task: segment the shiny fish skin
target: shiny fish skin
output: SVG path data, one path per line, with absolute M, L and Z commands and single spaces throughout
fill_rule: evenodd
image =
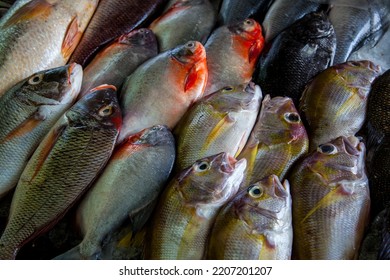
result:
M 268 6 L 272 0 L 224 0 L 219 11 L 218 21 L 219 25 L 227 25 L 234 24 L 247 18 L 254 18 L 258 19 L 258 17 L 262 18 L 262 16 Z
M 264 31 L 264 35 L 266 43 L 270 43 L 277 35 L 297 21 L 301 18 L 310 13 L 318 10 L 320 6 L 319 4 L 309 0 L 297 0 L 293 1 L 289 0 L 274 0 L 271 5 L 267 12 L 262 24 Z
M 119 38 L 99 52 L 84 70 L 84 75 L 82 87 L 79 98 L 83 96 L 91 89 L 102 84 L 107 84 L 114 85 L 119 90 L 121 87 L 123 82 L 131 73 L 135 71 L 137 67 L 147 60 L 157 55 L 158 51 L 157 41 L 153 32 L 145 28 L 140 28 L 132 31 L 119 37 Z
M 71 107 L 76 99 L 80 89 L 83 72 L 81 66 L 76 64 L 69 65 L 39 72 L 27 78 L 16 85 L 6 92 L 0 99 L 0 197 L 4 196 L 8 191 L 15 187 L 24 168 L 36 148 L 60 116 Z
M 296 106 L 298 106 L 299 99 L 308 81 L 317 74 L 324 70 L 332 64 L 333 58 L 335 52 L 336 44 L 334 29 L 324 13 L 311 13 L 306 15 L 298 21 L 282 32 L 272 41 L 268 51 L 262 53 L 260 57 L 253 77 L 253 81 L 259 84 L 265 95 L 268 94 L 272 97 L 279 96 L 286 96 L 292 98 Z
M 303 123 L 292 100 L 287 97 L 275 97 L 271 99 L 268 94 L 263 100 L 259 116 L 248 140 L 244 148 L 237 159 L 245 158 L 247 161 L 247 168 L 245 172 L 245 184 L 241 185 L 245 187 L 273 174 L 277 176 L 282 180 L 292 165 L 305 154 L 308 152 L 309 140 Z
M 135 29 L 146 22 L 155 12 L 159 10 L 166 0 L 149 0 L 145 1 L 127 0 L 100 0 L 99 5 L 88 26 L 82 39 L 70 59 L 71 62 L 76 62 L 85 67 L 88 62 L 101 47 L 118 37 Z
M 288 181 L 284 181 L 283 186 L 276 175 L 271 175 L 252 185 L 239 193 L 219 211 L 210 236 L 207 259 L 253 260 L 289 260 L 291 256 L 293 237 L 290 187 Z
M 150 228 L 147 245 L 146 255 L 146 259 L 202 259 L 205 254 L 207 240 L 212 226 L 218 211 L 222 206 L 225 203 L 235 195 L 243 178 L 243 173 L 246 164 L 245 160 L 237 161 L 224 153 L 216 155 L 199 160 L 189 168 L 184 170 L 171 181 L 164 191 L 155 210 Z
M 293 247 L 293 259 L 333 260 L 338 259 L 353 259 L 357 258 L 361 242 L 369 219 L 370 201 L 368 181 L 365 171 L 365 145 L 355 137 L 338 137 L 337 139 L 322 145 L 294 167 L 288 179 L 291 185 L 294 236 Z
M 176 127 L 174 131 L 177 141 L 177 159 L 175 165 L 176 171 L 180 171 L 190 166 L 197 160 L 209 156 L 223 152 L 236 155 L 241 151 L 245 144 L 255 123 L 259 111 L 260 101 L 262 97 L 260 88 L 252 83 L 248 83 L 233 87 L 229 86 L 200 100 L 191 107 L 183 117 Z
M 160 53 L 166 51 L 180 45 L 184 44 L 189 41 L 198 41 L 204 44 L 209 36 L 216 21 L 216 14 L 214 8 L 208 0 L 178 0 L 165 12 L 158 18 L 153 21 L 149 27 L 155 34 L 158 40 Z
M 19 249 L 25 244 L 46 231 L 56 223 L 82 195 L 105 165 L 111 155 L 121 124 L 121 114 L 114 87 L 110 86 L 101 86 L 80 100 L 61 117 L 46 136 L 32 156 L 22 174 L 15 191 L 11 205 L 8 223 L 0 239 L 0 259 L 14 259 Z
M 259 23 L 252 19 L 247 19 L 238 23 L 232 25 L 219 27 L 213 31 L 205 45 L 207 56 L 207 63 L 209 76 L 204 94 L 206 96 L 228 85 L 236 85 L 250 82 L 258 58 L 264 46 L 264 40 L 262 36 L 262 30 Z
M 7 90 L 18 82 L 37 72 L 48 69 L 65 65 L 80 39 L 83 32 L 95 9 L 98 2 L 97 0 L 83 0 L 79 1 L 69 0 L 33 0 L 31 1 L 18 1 L 0 21 L 0 97 Z
M 315 150 L 318 145 L 328 142 L 340 136 L 354 136 L 360 129 L 363 125 L 366 114 L 367 100 L 373 80 L 380 74 L 380 69 L 375 65 L 368 61 L 360 61 L 358 62 L 348 62 L 330 67 L 319 74 L 307 85 L 302 95 L 300 102 L 300 110 L 303 114 L 309 126 L 307 127 L 309 134 L 311 151 Z
M 143 226 L 149 215 L 143 216 L 141 221 L 135 224 L 139 215 L 146 211 L 150 214 L 157 199 L 171 171 L 175 157 L 175 145 L 173 136 L 166 126 L 154 126 L 129 137 L 117 147 L 102 174 L 83 198 L 77 210 L 77 220 L 84 237 L 82 242 L 75 248 L 65 253 L 56 259 L 93 259 L 100 258 L 103 240 L 114 231 L 129 217 L 133 230 L 137 230 Z
M 185 113 L 191 104 L 200 98 L 204 91 L 208 75 L 205 49 L 202 44 L 196 41 L 190 41 L 185 44 L 161 54 L 149 60 L 136 69 L 126 80 L 121 91 L 121 103 L 123 114 L 123 126 L 118 141 L 122 141 L 126 136 L 157 124 L 167 125 L 171 130 L 175 126 L 180 119 Z

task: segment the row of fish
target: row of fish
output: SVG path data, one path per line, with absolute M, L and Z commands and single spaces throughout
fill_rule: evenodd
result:
M 119 20 L 110 27 L 121 32 L 108 39 L 95 36 L 110 9 L 124 14 L 110 1 L 81 1 L 76 6 L 81 10 L 88 6 L 82 15 L 74 17 L 75 7 L 65 1 L 33 1 L 16 1 L 0 22 L 3 41 L 0 60 L 1 73 L 10 73 L 1 91 L 0 106 L 2 135 L 0 139 L 1 195 L 7 195 L 15 187 L 7 225 L 0 240 L 0 259 L 14 259 L 20 248 L 51 228 L 73 208 L 76 212 L 77 224 L 83 238 L 77 246 L 57 258 L 103 258 L 110 242 L 115 244 L 108 254 L 112 259 L 118 246 L 129 246 L 139 238 L 143 257 L 155 259 L 290 259 L 356 259 L 369 220 L 370 194 L 375 215 L 389 204 L 388 173 L 382 163 L 389 160 L 388 127 L 389 70 L 384 73 L 371 61 L 357 61 L 333 65 L 341 44 L 333 23 L 329 20 L 335 8 L 316 3 L 316 12 L 309 11 L 300 19 L 268 41 L 269 26 L 263 39 L 261 26 L 255 19 L 245 19 L 215 29 L 216 13 L 209 1 L 170 1 L 161 15 L 150 24 L 149 28 L 133 29 L 147 21 L 164 1 L 147 1 L 145 7 L 136 1 L 115 1 L 132 3 L 136 16 L 127 28 Z M 46 64 L 52 59 L 35 51 L 33 56 L 21 51 L 27 38 L 35 39 L 36 31 L 50 21 L 74 13 L 64 21 L 69 21 L 61 47 L 49 52 L 57 62 Z M 380 16 L 361 39 L 353 35 L 359 43 L 384 30 L 387 23 L 381 6 L 364 7 L 359 9 Z M 8 65 L 14 60 L 31 75 L 11 81 L 13 71 Z M 363 128 L 367 128 L 368 160 L 362 139 L 354 137 Z M 263 22 L 264 28 L 272 9 L 284 1 L 274 1 Z M 129 228 L 124 236 L 116 232 L 125 222 Z M 379 256 L 386 258 L 388 244 L 384 242 Z M 222 7 L 231 7 L 235 1 L 223 1 Z M 43 38 L 36 47 L 46 51 Z M 17 33 L 29 35 L 20 42 Z M 42 34 L 52 36 L 53 30 L 48 29 Z M 340 60 L 345 61 L 356 45 Z M 40 72 L 33 67 L 50 68 Z M 370 181 L 365 174 L 366 162 Z M 115 234 L 121 237 L 116 243 Z

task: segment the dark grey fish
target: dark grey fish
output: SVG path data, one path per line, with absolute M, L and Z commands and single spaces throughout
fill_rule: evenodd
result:
M 236 23 L 243 20 L 247 18 L 255 17 L 260 23 L 264 14 L 266 9 L 270 4 L 271 0 L 223 0 L 219 13 L 218 20 L 219 25 L 228 25 Z
M 289 0 L 275 0 L 271 5 L 265 16 L 262 26 L 264 30 L 265 38 L 266 42 L 270 42 L 274 38 L 282 31 L 287 28 L 300 18 L 311 12 L 318 11 L 320 4 L 314 1 L 308 0 L 297 0 L 293 1 Z
M 307 82 L 317 74 L 331 65 L 333 60 L 336 44 L 336 40 L 334 30 L 325 13 L 311 13 L 308 14 L 281 33 L 274 39 L 268 51 L 264 52 L 260 57 L 253 78 L 255 83 L 259 84 L 263 91 L 264 95 L 268 94 L 272 97 L 279 96 L 287 96 L 293 99 L 296 106 Z

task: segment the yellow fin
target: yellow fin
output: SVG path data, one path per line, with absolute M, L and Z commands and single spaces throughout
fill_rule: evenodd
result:
M 28 119 L 22 123 L 16 128 L 9 133 L 0 143 L 4 143 L 13 139 L 17 137 L 20 137 L 30 132 L 40 124 L 42 120 L 40 120 L 33 118 L 29 118 L 31 119 Z
M 232 121 L 229 115 L 227 114 L 225 117 L 220 120 L 210 133 L 206 139 L 202 148 L 201 154 L 202 153 L 203 154 L 216 139 L 217 138 L 226 130 L 227 130 Z

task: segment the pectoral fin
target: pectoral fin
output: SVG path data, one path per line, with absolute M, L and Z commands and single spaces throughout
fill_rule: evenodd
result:
M 62 50 L 61 48 L 62 55 L 65 61 L 68 61 L 73 52 L 78 44 L 81 38 L 82 34 L 83 33 L 79 31 L 79 23 L 77 17 L 73 18 L 68 27 L 62 44 Z

